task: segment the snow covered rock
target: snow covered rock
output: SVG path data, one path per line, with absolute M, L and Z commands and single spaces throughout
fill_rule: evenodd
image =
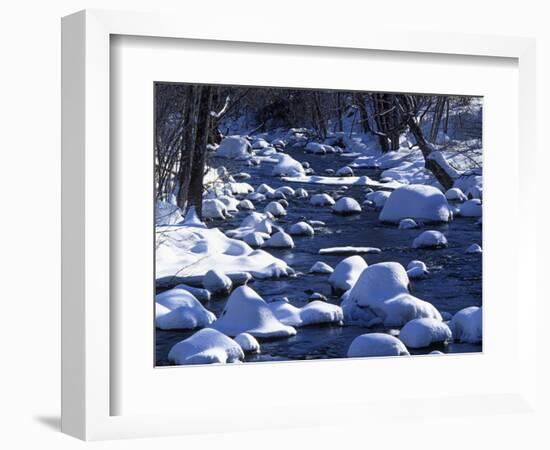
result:
M 347 291 L 353 287 L 363 271 L 368 267 L 367 263 L 361 256 L 353 255 L 342 260 L 335 268 L 328 281 L 335 290 L 340 291 Z
M 305 189 L 301 188 L 299 188 L 295 190 L 295 197 L 298 198 L 306 198 L 308 197 L 308 193 Z
M 400 331 L 400 339 L 408 348 L 420 348 L 427 347 L 435 343 L 445 342 L 452 339 L 452 334 L 450 329 L 444 322 L 431 318 L 420 318 L 418 319 L 414 319 L 406 323 Z
M 335 247 L 323 248 L 319 249 L 319 254 L 323 255 L 330 254 L 340 254 L 344 255 L 345 254 L 349 255 L 368 254 L 377 254 L 381 252 L 381 249 L 373 247 L 366 247 L 346 246 L 341 247 Z
M 367 194 L 366 197 L 366 201 L 373 206 L 377 208 L 382 208 L 391 194 L 391 192 L 387 191 L 374 191 L 372 192 Z
M 268 212 L 272 214 L 275 217 L 281 217 L 286 215 L 287 213 L 284 207 L 278 202 L 271 202 L 265 207 L 264 212 Z
M 155 300 L 157 306 L 155 322 L 157 328 L 165 330 L 178 329 L 190 329 L 201 328 L 210 325 L 216 318 L 214 314 L 203 307 L 201 303 L 190 293 L 186 290 L 179 288 L 175 288 L 157 295 Z
M 460 342 L 475 344 L 482 342 L 482 308 L 474 306 L 471 306 L 463 309 L 456 313 L 451 320 L 449 325 L 454 339 Z
M 446 238 L 441 232 L 433 230 L 427 230 L 422 233 L 416 238 L 414 240 L 412 246 L 414 248 L 442 248 L 447 247 L 448 243 Z
M 292 177 L 305 175 L 305 171 L 301 164 L 290 156 L 286 154 L 278 154 L 279 161 L 273 168 L 272 172 L 272 176 L 287 176 Z
M 269 303 L 268 306 L 275 316 L 284 324 L 295 327 L 299 327 L 316 324 L 331 323 L 340 324 L 343 320 L 343 314 L 342 310 L 339 306 L 327 303 L 323 301 L 313 301 L 301 308 L 297 308 L 284 299 L 276 302 Z
M 266 196 L 265 195 L 258 192 L 253 192 L 255 193 L 248 194 L 246 198 L 248 200 L 254 202 L 260 202 L 265 200 L 266 198 Z
M 371 357 L 394 356 L 408 356 L 409 353 L 404 344 L 397 338 L 388 334 L 380 333 L 371 333 L 358 336 L 352 342 L 346 355 L 351 358 L 356 357 Z
M 239 345 L 245 353 L 260 353 L 260 345 L 254 337 L 248 333 L 239 333 L 234 339 Z
M 202 214 L 204 218 L 211 219 L 227 219 L 230 215 L 227 208 L 225 203 L 218 199 L 204 199 L 202 203 Z
M 349 215 L 356 214 L 362 212 L 361 207 L 357 201 L 351 197 L 342 197 L 337 201 L 332 208 L 333 213 L 341 215 Z
M 299 223 L 293 224 L 290 228 L 289 233 L 292 235 L 296 235 L 313 236 L 314 234 L 314 229 L 308 223 L 304 222 L 297 222 Z
M 220 201 L 226 206 L 226 210 L 229 212 L 237 212 L 238 210 L 239 200 L 231 196 L 224 195 L 217 198 Z
M 466 249 L 466 253 L 482 253 L 482 248 L 477 244 L 472 244 Z
M 465 202 L 460 206 L 459 211 L 460 215 L 464 217 L 482 217 L 482 204 L 481 200 L 477 199 L 472 199 Z
M 424 262 L 416 260 L 412 260 L 407 266 L 407 274 L 410 279 L 419 279 L 424 277 L 428 272 L 427 266 Z
M 329 274 L 333 273 L 334 269 L 332 267 L 325 263 L 321 261 L 317 261 L 309 270 L 309 273 L 328 274 Z
M 314 206 L 331 206 L 335 204 L 334 200 L 330 195 L 326 194 L 316 194 L 312 196 L 310 200 L 310 204 Z
M 454 201 L 458 201 L 462 202 L 467 200 L 467 196 L 458 188 L 454 187 L 446 191 L 445 196 L 447 200 Z
M 192 286 L 185 284 L 177 284 L 174 289 L 182 289 L 187 291 L 192 295 L 198 300 L 201 302 L 209 302 L 211 298 L 211 294 L 208 290 Z
M 251 176 L 249 173 L 243 172 L 239 172 L 234 174 L 233 175 L 234 179 L 239 180 L 247 180 L 251 178 Z
M 263 246 L 267 248 L 294 248 L 294 243 L 292 237 L 283 231 L 279 231 L 272 236 L 265 242 Z
M 254 231 L 253 232 L 246 234 L 242 239 L 243 241 L 249 245 L 254 248 L 260 247 L 264 244 L 266 240 L 270 238 L 270 234 Z
M 316 154 L 325 154 L 327 153 L 326 149 L 326 145 L 314 142 L 310 142 L 306 145 L 305 150 L 306 152 Z
M 190 337 L 174 345 L 169 352 L 168 356 L 168 360 L 178 365 L 209 364 L 216 363 L 232 363 L 244 359 L 244 354 L 240 345 L 230 338 L 216 330 L 209 328 L 205 328 L 195 333 Z
M 295 191 L 292 187 L 288 186 L 283 186 L 278 188 L 273 192 L 277 193 L 281 193 L 285 195 L 286 196 L 290 197 L 295 195 Z
M 324 301 L 324 302 L 328 301 L 327 297 L 322 294 L 318 292 L 315 292 L 309 296 L 308 299 L 309 302 L 316 301 Z
M 233 195 L 245 195 L 254 192 L 254 188 L 249 184 L 244 182 L 230 182 L 225 184 L 225 185 L 229 192 Z M 247 175 L 249 174 L 245 174 L 243 175 Z
M 271 143 L 271 145 L 275 147 L 282 148 L 284 149 L 286 147 L 286 143 L 284 140 L 280 139 L 274 139 Z
M 208 271 L 205 275 L 203 279 L 203 287 L 214 295 L 225 295 L 229 293 L 233 287 L 231 279 L 221 272 L 217 270 L 213 269 Z
M 296 330 L 292 327 L 285 325 L 278 320 L 272 312 L 268 305 L 254 290 L 247 286 L 241 286 L 234 291 L 229 298 L 223 311 L 220 316 L 210 327 L 230 336 L 235 336 L 242 333 L 248 333 L 257 338 L 271 338 L 292 336 L 296 334 Z
M 254 210 L 255 208 L 253 204 L 250 200 L 244 199 L 245 200 L 241 200 L 238 205 L 238 208 L 242 210 Z
M 216 152 L 216 156 L 225 158 L 241 160 L 249 158 L 252 150 L 250 143 L 245 139 L 239 136 L 230 136 L 223 139 L 218 148 Z
M 256 192 L 264 195 L 268 193 L 274 192 L 274 189 L 272 188 L 268 185 L 264 183 L 262 184 L 256 188 Z
M 419 318 L 431 318 L 441 321 L 442 317 L 436 308 L 429 303 L 415 297 L 410 294 L 408 289 L 409 279 L 405 270 L 398 262 L 386 262 L 371 265 L 362 272 L 347 297 L 346 304 L 349 308 L 350 316 L 353 316 L 353 308 L 361 309 L 374 317 L 378 317 L 382 319 L 385 326 L 401 326 L 411 320 Z
M 266 140 L 262 138 L 258 138 L 253 141 L 252 148 L 255 149 L 262 149 L 268 147 L 270 147 L 270 145 Z
M 378 219 L 383 222 L 398 222 L 403 219 L 410 218 L 427 222 L 448 222 L 450 219 L 450 213 L 447 200 L 441 191 L 433 186 L 423 185 L 407 185 L 399 188 L 393 191 L 385 203 Z
M 354 176 L 354 173 L 352 168 L 348 166 L 344 166 L 336 171 L 336 176 L 341 177 L 347 177 Z
M 400 220 L 398 228 L 401 229 L 413 229 L 418 227 L 418 225 L 416 221 L 410 218 L 406 218 L 401 220 Z

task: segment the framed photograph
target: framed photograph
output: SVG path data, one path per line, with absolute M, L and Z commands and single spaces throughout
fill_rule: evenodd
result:
M 62 429 L 69 434 L 87 440 L 308 425 L 360 417 L 378 418 L 400 405 L 401 413 L 419 415 L 445 404 L 442 414 L 468 415 L 472 408 L 490 414 L 503 406 L 521 414 L 535 398 L 535 359 L 530 342 L 536 339 L 530 316 L 537 309 L 535 287 L 528 269 L 517 263 L 536 248 L 525 221 L 533 212 L 528 162 L 534 147 L 534 44 L 530 39 L 399 32 L 376 29 L 333 34 L 236 31 L 228 25 L 210 32 L 191 20 L 155 14 L 85 11 L 63 18 L 63 250 Z M 510 235 L 522 235 L 522 246 L 509 246 Z

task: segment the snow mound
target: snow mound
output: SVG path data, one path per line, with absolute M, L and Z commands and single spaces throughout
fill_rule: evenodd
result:
M 341 215 L 349 215 L 356 214 L 362 212 L 361 207 L 358 202 L 354 199 L 350 197 L 342 197 L 336 202 L 332 208 L 333 213 Z
M 278 188 L 273 192 L 277 193 L 281 193 L 288 197 L 293 196 L 295 195 L 295 191 L 292 187 L 288 186 L 283 186 Z
M 230 336 L 235 336 L 245 332 L 257 338 L 271 338 L 292 336 L 296 334 L 295 329 L 280 322 L 272 312 L 268 305 L 254 290 L 247 286 L 241 286 L 234 291 L 229 298 L 223 311 L 220 316 L 210 327 Z
M 418 225 L 416 221 L 410 218 L 406 218 L 401 220 L 400 220 L 398 228 L 401 229 L 413 229 L 418 227 Z
M 305 175 L 305 171 L 301 164 L 290 156 L 286 154 L 278 154 L 278 162 L 273 168 L 272 172 L 272 176 L 292 177 L 301 176 Z
M 257 248 L 255 247 L 260 247 L 264 244 L 265 240 L 269 239 L 269 234 L 260 232 L 253 231 L 245 235 L 242 239 L 243 241 L 252 247 Z
M 466 249 L 466 253 L 482 253 L 482 248 L 477 244 L 472 244 Z
M 381 249 L 373 247 L 363 247 L 347 246 L 342 247 L 338 247 L 322 248 L 319 250 L 319 254 L 346 254 L 350 255 L 365 254 L 377 254 L 381 252 Z
M 454 201 L 458 201 L 462 202 L 467 200 L 467 196 L 463 193 L 461 189 L 455 187 L 446 191 L 445 196 L 448 200 Z
M 284 324 L 295 327 L 299 327 L 317 324 L 324 324 L 328 323 L 341 324 L 343 320 L 343 313 L 341 307 L 322 301 L 313 301 L 301 308 L 296 307 L 292 305 L 285 300 L 280 300 L 268 304 L 268 306 L 275 316 Z
M 482 217 L 482 203 L 480 199 L 475 198 L 465 202 L 460 206 L 459 210 L 459 214 L 464 217 Z
M 294 248 L 294 243 L 292 237 L 283 231 L 279 231 L 272 236 L 264 243 L 264 247 L 269 248 Z
M 238 208 L 242 210 L 254 210 L 255 208 L 253 204 L 250 200 L 246 199 L 242 200 L 241 200 L 238 205 Z
M 289 232 L 292 235 L 298 235 L 313 236 L 314 234 L 314 229 L 308 223 L 304 222 L 297 222 L 299 223 L 294 224 L 290 227 Z
M 177 284 L 174 289 L 182 289 L 187 291 L 191 294 L 198 300 L 202 302 L 206 302 L 210 301 L 211 297 L 211 293 L 207 290 L 205 289 L 199 288 L 185 284 Z
M 295 197 L 298 198 L 306 198 L 310 195 L 308 193 L 305 189 L 301 188 L 299 188 L 295 190 Z
M 239 201 L 235 198 L 231 196 L 225 195 L 217 197 L 217 200 L 221 201 L 226 207 L 227 211 L 228 212 L 237 212 L 238 210 Z
M 441 191 L 433 186 L 421 185 L 407 185 L 399 188 L 393 191 L 385 203 L 378 219 L 383 222 L 398 222 L 403 219 L 410 218 L 427 222 L 448 222 L 451 217 L 447 200 Z
M 271 192 L 275 192 L 273 191 L 275 190 L 268 185 L 264 183 L 262 184 L 256 188 L 256 192 L 264 195 Z
M 213 269 L 208 271 L 205 275 L 203 279 L 203 287 L 214 295 L 227 295 L 231 290 L 233 286 L 231 279 L 221 272 L 215 269 Z
M 190 206 L 192 207 L 189 207 L 184 219 L 180 224 L 181 225 L 195 227 L 206 228 L 206 226 L 200 219 L 196 211 L 196 210 L 195 206 Z
M 344 166 L 336 171 L 336 176 L 341 177 L 349 177 L 354 176 L 354 173 L 352 168 L 348 166 Z
M 414 248 L 443 248 L 448 245 L 446 237 L 442 233 L 438 231 L 432 230 L 427 230 L 422 233 L 416 238 L 414 240 L 412 246 Z
M 408 356 L 409 353 L 404 344 L 397 338 L 388 334 L 380 333 L 371 333 L 358 336 L 352 342 L 346 355 L 351 358 L 356 357 L 371 357 L 394 356 Z
M 310 204 L 314 206 L 331 206 L 335 204 L 335 202 L 333 198 L 329 195 L 324 193 L 325 194 L 316 194 L 312 196 L 310 200 Z
M 476 344 L 482 342 L 482 308 L 474 306 L 471 306 L 463 309 L 456 313 L 451 320 L 449 325 L 455 340 L 466 343 Z
M 362 273 L 368 266 L 365 260 L 361 256 L 355 255 L 346 258 L 339 263 L 335 268 L 328 281 L 335 290 L 346 291 L 352 288 Z
M 239 333 L 234 339 L 239 345 L 245 353 L 260 353 L 260 345 L 254 337 L 248 333 Z
M 244 359 L 244 354 L 242 349 L 238 343 L 221 333 L 213 329 L 205 328 L 195 333 L 190 337 L 174 345 L 171 349 L 168 355 L 168 360 L 178 365 L 208 364 L 217 363 L 232 363 Z
M 281 217 L 286 215 L 287 213 L 284 207 L 278 202 L 271 202 L 265 207 L 264 212 L 272 213 L 271 214 L 275 217 Z
M 268 147 L 270 147 L 270 145 L 265 139 L 261 138 L 256 138 L 258 139 L 255 139 L 252 145 L 252 148 L 255 149 L 262 149 Z
M 323 144 L 314 142 L 310 142 L 306 145 L 305 150 L 306 152 L 316 154 L 326 154 L 327 152 L 326 147 L 330 147 Z
M 218 148 L 215 154 L 219 157 L 231 159 L 243 160 L 249 158 L 252 150 L 250 143 L 245 139 L 239 136 L 230 136 L 223 139 Z
M 371 192 L 366 195 L 366 201 L 373 205 L 373 206 L 377 208 L 381 208 L 383 207 L 390 196 L 392 192 L 386 191 L 373 191 L 375 192 Z
M 327 264 L 321 261 L 318 261 L 310 268 L 309 273 L 330 274 L 334 272 L 333 268 Z
M 400 331 L 400 339 L 408 348 L 418 348 L 427 347 L 435 343 L 445 342 L 453 338 L 450 328 L 443 322 L 432 318 L 421 318 L 419 319 L 414 319 L 406 323 Z
M 246 198 L 246 199 L 251 201 L 254 202 L 260 202 L 265 200 L 266 198 L 266 196 L 265 195 L 258 192 L 254 192 L 252 193 L 247 195 Z
M 424 277 L 428 272 L 427 266 L 424 262 L 417 260 L 412 260 L 407 266 L 407 274 L 410 279 L 419 279 Z
M 225 203 L 218 199 L 204 199 L 202 203 L 202 214 L 204 218 L 211 219 L 225 219 L 231 216 L 230 215 Z
M 254 189 L 250 184 L 242 182 L 230 182 L 225 184 L 225 186 L 229 192 L 233 195 L 245 195 L 254 192 Z M 249 174 L 244 174 L 247 175 Z
M 354 316 L 354 309 L 360 309 L 367 314 L 363 319 L 378 317 L 382 319 L 385 326 L 401 326 L 411 320 L 419 318 L 431 318 L 441 321 L 442 317 L 436 308 L 429 303 L 415 297 L 410 294 L 408 289 L 409 279 L 405 270 L 399 263 L 391 262 L 385 262 L 372 265 L 365 269 L 361 274 L 346 298 L 346 306 L 349 307 L 350 316 Z
M 156 295 L 156 327 L 163 330 L 182 329 L 190 329 L 201 328 L 209 325 L 217 319 L 213 313 L 205 309 L 199 301 L 188 291 L 180 288 L 175 288 Z

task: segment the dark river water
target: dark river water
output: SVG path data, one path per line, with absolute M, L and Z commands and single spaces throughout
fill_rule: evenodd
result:
M 411 281 L 412 294 L 431 303 L 441 311 L 453 313 L 467 306 L 482 306 L 482 255 L 465 253 L 465 249 L 474 242 L 482 245 L 482 233 L 476 218 L 457 218 L 449 224 L 428 226 L 445 233 L 449 244 L 447 248 L 436 250 L 412 249 L 412 240 L 425 229 L 400 230 L 395 226 L 381 224 L 378 220 L 378 211 L 364 208 L 361 214 L 345 217 L 332 214 L 329 207 L 312 207 L 307 200 L 290 198 L 286 217 L 275 223 L 287 229 L 292 224 L 302 219 L 322 220 L 327 226 L 316 230 L 314 238 L 293 236 L 295 247 L 290 250 L 268 249 L 270 253 L 286 262 L 298 273 L 298 277 L 255 281 L 249 285 L 267 301 L 274 298 L 288 297 L 294 306 L 304 306 L 312 291 L 325 295 L 331 303 L 339 304 L 339 297 L 332 296 L 327 274 L 307 274 L 310 267 L 317 261 L 322 261 L 333 267 L 347 255 L 318 255 L 319 248 L 351 245 L 379 247 L 382 253 L 363 255 L 368 264 L 395 260 L 405 266 L 412 260 L 418 259 L 425 262 L 430 272 L 424 279 Z M 369 329 L 357 326 L 322 325 L 297 328 L 297 335 L 289 338 L 261 342 L 261 354 L 247 356 L 246 361 L 300 360 L 344 357 L 351 342 L 357 335 L 385 329 Z M 263 182 L 275 188 L 285 185 L 304 188 L 311 194 L 326 192 L 353 197 L 362 204 L 365 194 L 365 187 L 351 187 L 346 191 L 339 191 L 339 187 L 282 182 L 279 178 L 271 176 L 272 164 L 264 163 L 257 167 L 247 167 L 244 163 L 215 158 L 211 158 L 210 164 L 216 167 L 223 165 L 233 172 L 249 172 L 253 177 L 245 181 L 255 188 Z M 336 154 L 320 155 L 306 154 L 302 149 L 285 151 L 299 161 L 307 161 L 319 176 L 328 168 L 336 170 L 353 160 Z M 167 365 L 167 353 L 173 345 L 191 335 L 193 331 L 168 331 L 156 330 L 156 365 Z M 452 343 L 423 349 L 412 350 L 411 354 L 424 354 L 436 349 L 446 353 L 481 352 L 481 345 Z M 231 220 L 208 223 L 225 230 L 237 227 L 248 212 L 239 212 Z M 214 298 L 204 306 L 218 316 L 224 308 L 227 297 Z M 379 179 L 379 171 L 371 169 L 356 169 L 354 174 Z M 269 200 L 255 204 L 256 210 L 262 212 Z

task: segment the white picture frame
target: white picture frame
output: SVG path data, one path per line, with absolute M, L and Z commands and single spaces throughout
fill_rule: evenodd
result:
M 397 396 L 386 405 L 374 400 L 372 404 L 361 398 L 348 404 L 345 411 L 329 408 L 334 399 L 315 404 L 292 405 L 292 411 L 284 411 L 284 405 L 265 405 L 253 414 L 235 404 L 222 409 L 205 423 L 198 414 L 191 415 L 185 411 L 165 413 L 113 414 L 113 391 L 118 388 L 112 377 L 112 338 L 116 333 L 110 302 L 113 292 L 111 284 L 111 186 L 116 173 L 111 172 L 110 147 L 112 143 L 110 110 L 113 93 L 110 89 L 111 39 L 113 35 L 241 43 L 272 44 L 335 51 L 350 49 L 423 55 L 449 55 L 459 57 L 505 58 L 517 61 L 518 87 L 518 144 L 519 172 L 517 192 L 512 201 L 526 224 L 534 222 L 534 196 L 526 195 L 534 189 L 533 178 L 528 176 L 529 165 L 535 151 L 535 42 L 526 38 L 478 36 L 440 33 L 411 33 L 373 28 L 326 34 L 323 30 L 288 30 L 283 34 L 273 27 L 233 28 L 230 23 L 211 28 L 192 18 L 157 13 L 153 14 L 89 10 L 64 17 L 62 24 L 62 147 L 62 422 L 62 431 L 85 440 L 155 436 L 202 432 L 256 429 L 265 427 L 265 417 L 271 417 L 270 427 L 307 425 L 337 418 L 347 420 L 359 415 L 373 417 L 399 403 L 413 415 L 444 404 L 456 414 L 467 415 L 472 405 L 488 414 L 500 411 L 504 406 L 516 412 L 533 410 L 536 397 L 536 351 L 534 345 L 519 345 L 535 341 L 536 331 L 523 311 L 517 313 L 515 325 L 520 332 L 515 342 L 519 365 L 512 381 L 498 392 L 464 392 L 463 397 L 423 396 L 410 398 Z M 515 258 L 533 261 L 529 269 L 516 265 L 512 271 L 518 278 L 510 281 L 512 287 L 524 286 L 522 300 L 525 311 L 537 311 L 535 283 L 528 283 L 535 271 L 536 236 L 519 222 L 513 224 L 523 236 L 522 247 L 516 249 Z M 358 370 L 363 361 L 346 366 L 348 370 Z M 252 369 L 263 376 L 268 367 Z M 511 288 L 509 294 L 517 301 L 518 292 Z M 335 360 L 330 367 L 346 364 Z M 424 370 L 416 364 L 418 373 Z

